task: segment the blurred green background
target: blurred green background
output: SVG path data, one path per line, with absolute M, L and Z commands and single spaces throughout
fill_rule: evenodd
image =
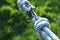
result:
M 34 31 L 34 26 L 32 22 L 26 21 L 30 19 L 29 18 L 26 14 L 25 12 L 21 11 L 20 12 L 17 6 L 17 0 L 0 0 L 0 40 L 44 40 L 41 36 Z M 29 0 L 33 6 L 34 5 L 36 7 L 35 11 L 37 14 L 38 15 L 42 17 L 48 18 L 48 19 L 50 22 L 51 26 L 51 30 L 60 38 L 60 0 Z

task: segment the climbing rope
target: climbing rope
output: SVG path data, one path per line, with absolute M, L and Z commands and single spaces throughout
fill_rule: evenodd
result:
M 31 5 L 29 1 L 27 0 L 18 0 L 17 3 L 19 9 L 27 12 L 28 16 L 30 16 L 32 19 L 33 24 L 34 22 L 34 27 L 35 31 L 41 35 L 45 40 L 59 40 L 59 39 L 50 29 L 50 24 L 47 18 L 42 18 L 38 16 L 37 15 L 34 11 L 34 9 L 35 7 Z

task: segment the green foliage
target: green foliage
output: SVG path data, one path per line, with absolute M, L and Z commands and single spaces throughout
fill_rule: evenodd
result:
M 34 31 L 34 27 L 32 23 L 33 22 L 31 22 L 26 21 L 30 19 L 29 18 L 26 14 L 25 12 L 22 12 L 18 9 L 17 4 L 17 0 L 0 0 L 0 40 L 43 40 L 43 38 L 38 34 Z M 39 16 L 48 18 L 48 19 L 50 22 L 51 26 L 51 30 L 60 38 L 60 0 L 29 0 L 31 3 L 32 4 L 37 8 L 35 10 L 36 12 Z

